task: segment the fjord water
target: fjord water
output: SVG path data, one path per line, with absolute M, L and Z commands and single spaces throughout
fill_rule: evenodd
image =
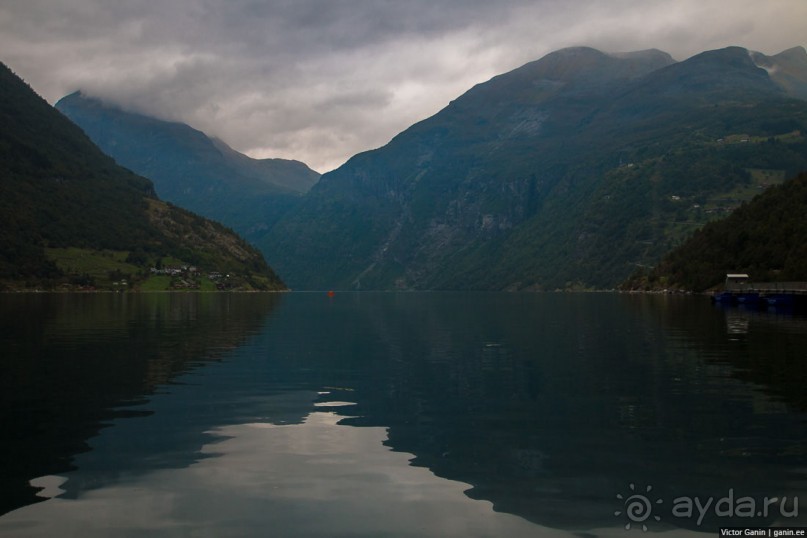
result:
M 807 319 L 790 314 L 715 308 L 706 298 L 599 294 L 402 293 L 295 293 L 287 294 L 37 294 L 0 296 L 1 536 L 483 536 L 616 535 L 634 532 L 714 533 L 719 526 L 804 525 L 807 508 L 807 390 Z M 685 500 L 696 498 L 710 509 L 685 514 Z M 749 499 L 758 503 L 752 515 L 746 510 Z M 763 501 L 777 498 L 763 512 Z

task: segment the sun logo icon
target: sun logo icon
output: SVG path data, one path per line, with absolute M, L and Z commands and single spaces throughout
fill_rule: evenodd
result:
M 631 493 L 626 497 L 621 494 L 617 494 L 616 498 L 623 501 L 623 509 L 615 511 L 614 515 L 618 517 L 624 513 L 628 520 L 625 526 L 625 530 L 630 530 L 633 524 L 641 524 L 642 530 L 646 532 L 648 528 L 645 522 L 651 517 L 657 521 L 661 520 L 661 516 L 652 514 L 654 504 L 660 504 L 664 502 L 661 498 L 652 502 L 648 495 L 652 490 L 652 486 L 648 485 L 644 493 L 635 493 L 636 487 L 632 482 L 629 486 Z

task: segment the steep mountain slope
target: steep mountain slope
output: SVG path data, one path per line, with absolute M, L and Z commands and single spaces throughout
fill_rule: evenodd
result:
M 283 214 L 298 203 L 302 195 L 319 179 L 319 175 L 301 162 L 279 159 L 252 159 L 234 150 L 221 141 L 208 138 L 205 134 L 182 123 L 168 122 L 122 110 L 76 92 L 60 100 L 55 107 L 81 127 L 98 146 L 120 164 L 153 181 L 158 195 L 168 201 L 224 223 L 253 241 L 261 238 Z
M 759 195 L 724 218 L 706 225 L 685 242 L 664 257 L 658 266 L 649 271 L 637 272 L 623 287 L 636 289 L 655 288 L 675 288 L 700 292 L 721 283 L 727 272 L 737 271 L 747 273 L 756 281 L 807 281 L 807 173 L 798 176 Z
M 679 64 L 658 50 L 611 56 L 589 48 L 563 49 L 471 89 L 436 115 L 409 128 L 384 147 L 355 156 L 340 168 L 323 176 L 301 205 L 277 223 L 261 248 L 277 253 L 278 268 L 297 287 L 456 289 L 541 289 L 582 285 L 602 287 L 617 285 L 639 265 L 651 264 L 696 227 L 738 204 L 760 184 L 776 182 L 807 167 L 807 105 L 789 85 L 772 78 L 745 49 L 733 47 L 703 53 Z M 798 57 L 807 56 L 803 49 L 785 53 L 792 72 L 801 74 Z
M 172 260 L 197 265 L 200 271 L 231 272 L 238 274 L 242 288 L 283 289 L 283 285 L 256 250 L 223 226 L 160 201 L 156 196 L 151 182 L 120 167 L 96 147 L 80 129 L 51 107 L 4 65 L 0 64 L 0 229 L 0 287 L 43 287 L 100 284 L 90 275 L 103 260 L 109 269 L 109 280 L 143 281 L 147 278 L 149 266 Z M 68 267 L 61 263 L 70 253 L 74 262 L 83 264 Z

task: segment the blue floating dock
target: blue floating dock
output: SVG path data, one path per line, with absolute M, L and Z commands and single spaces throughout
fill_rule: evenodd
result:
M 711 297 L 713 302 L 725 305 L 742 305 L 749 307 L 771 306 L 777 308 L 784 308 L 807 307 L 807 282 L 751 282 L 747 274 L 739 273 L 728 273 L 723 291 L 714 293 Z

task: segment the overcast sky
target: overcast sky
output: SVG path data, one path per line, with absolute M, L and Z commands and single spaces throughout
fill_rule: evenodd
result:
M 380 146 L 408 126 L 437 112 L 472 86 L 565 46 L 588 45 L 610 53 L 659 47 L 681 60 L 702 51 L 736 44 L 769 54 L 807 43 L 807 0 L 187 0 L 3 0 L 0 4 L 0 58 L 51 103 L 76 90 L 161 118 L 183 121 L 252 156 L 299 159 L 322 173 L 338 166 L 355 153 Z

